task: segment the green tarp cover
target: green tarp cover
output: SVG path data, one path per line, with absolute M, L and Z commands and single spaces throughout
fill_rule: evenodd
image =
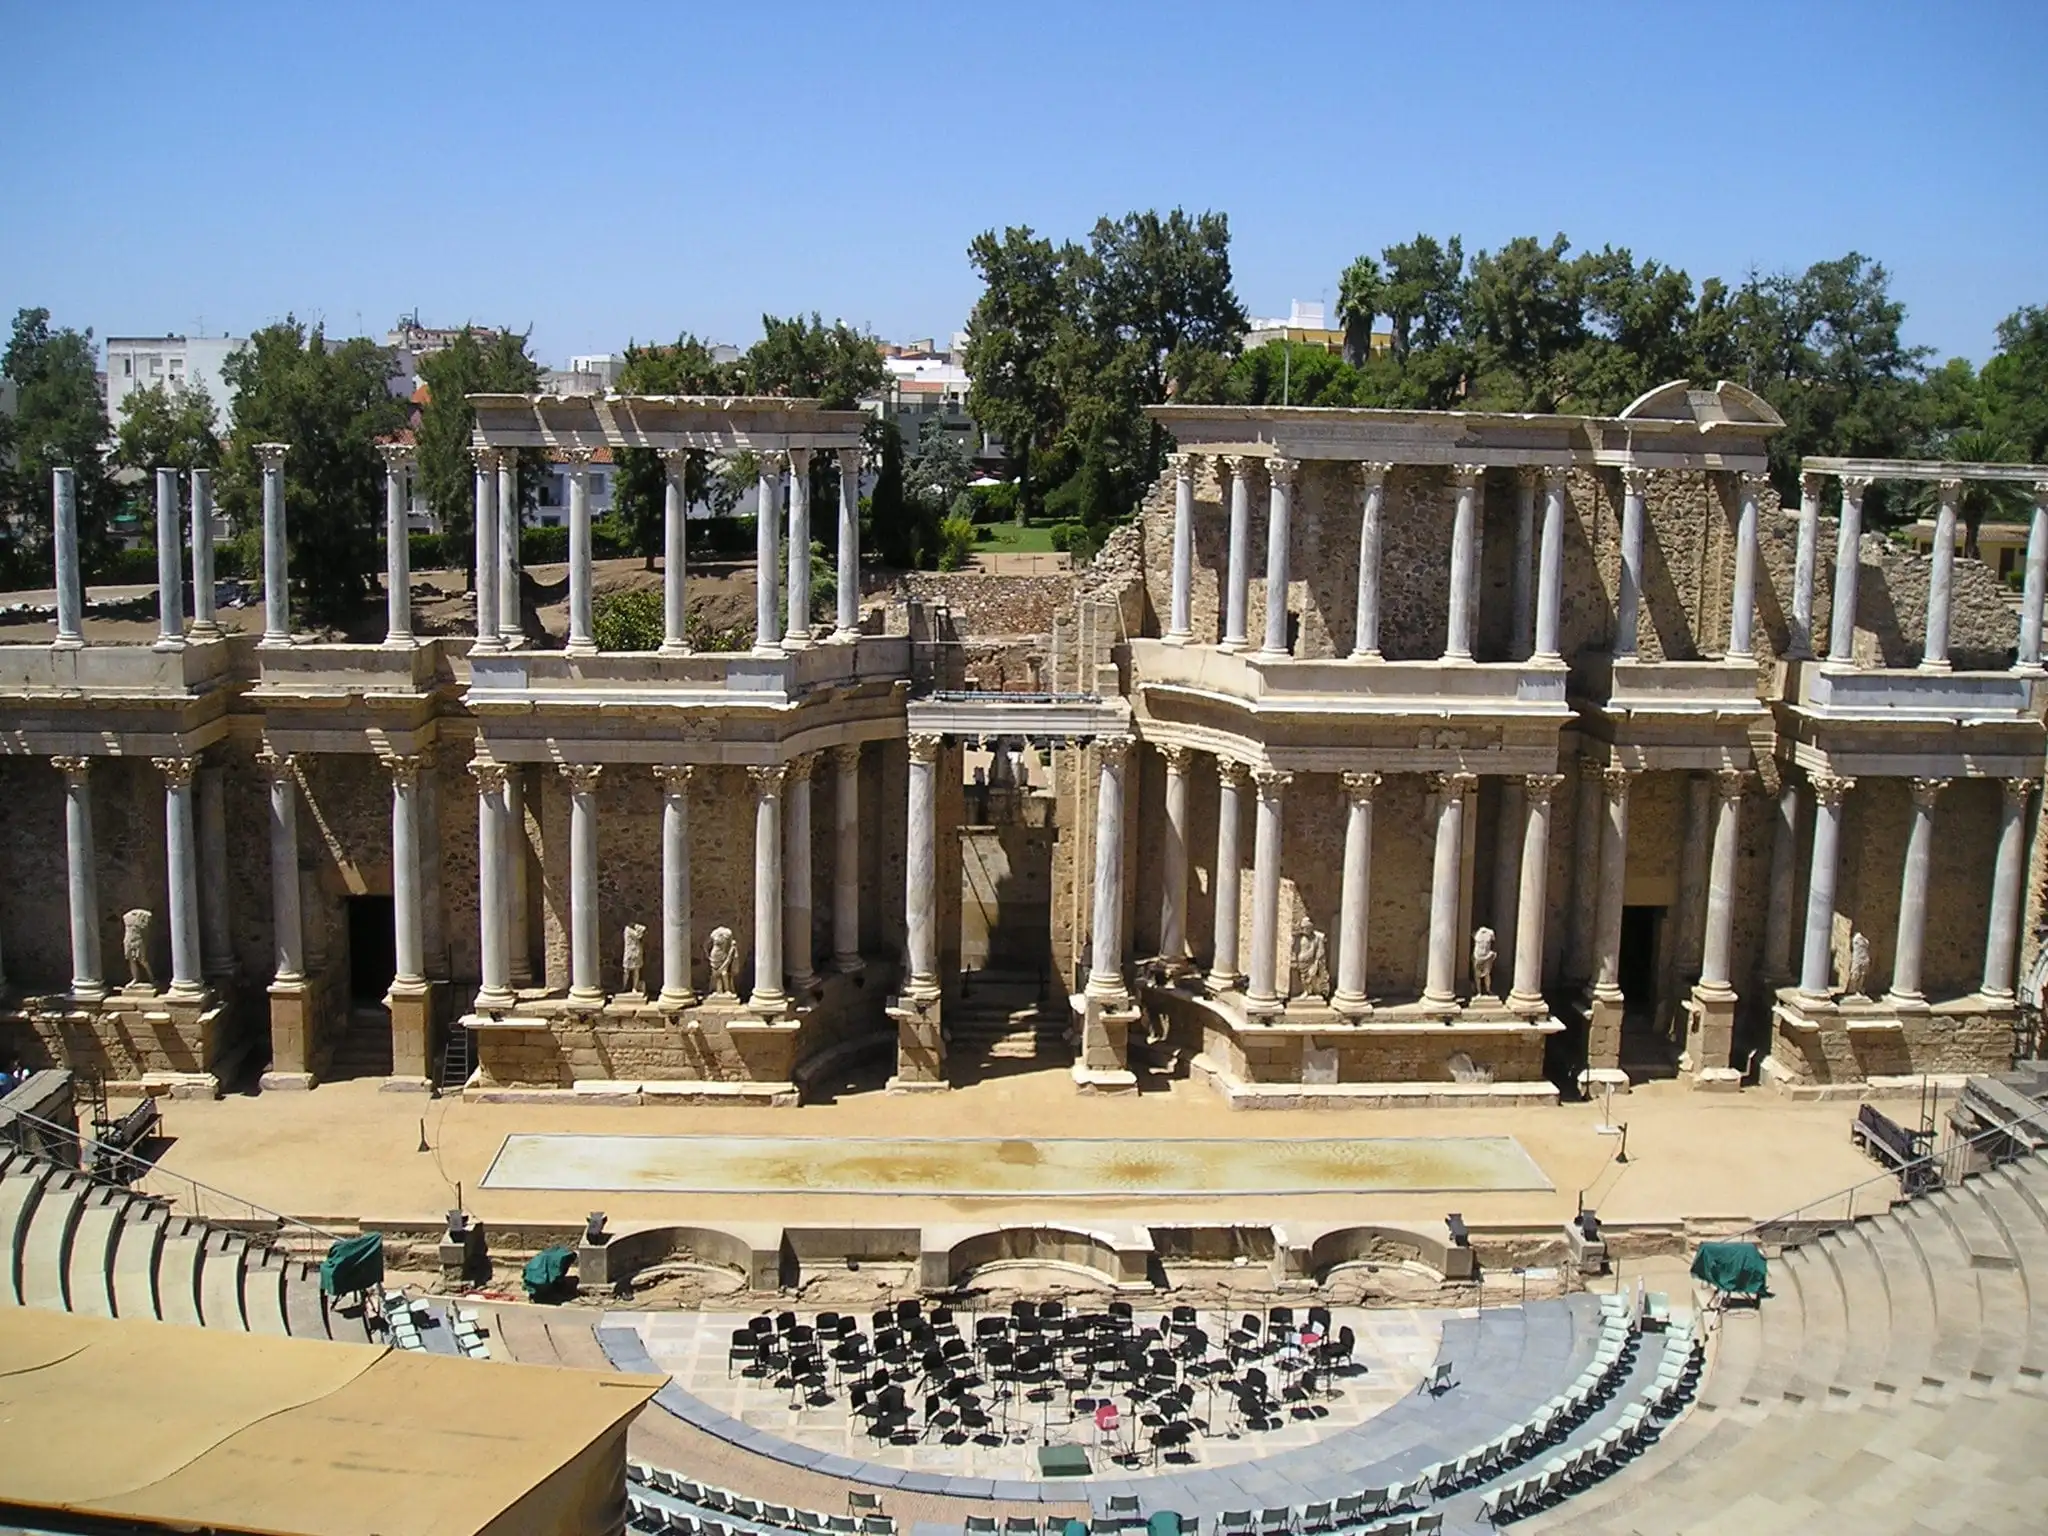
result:
M 331 1296 L 360 1292 L 380 1284 L 384 1275 L 381 1233 L 373 1232 L 335 1241 L 321 1265 L 320 1276 L 322 1292 Z
M 1702 1281 L 1724 1292 L 1762 1296 L 1766 1287 L 1767 1263 L 1756 1244 L 1736 1242 L 1707 1242 L 1700 1245 L 1690 1270 L 1692 1278 Z
M 557 1246 L 545 1249 L 538 1253 L 523 1267 L 522 1279 L 530 1297 L 552 1289 L 563 1282 L 574 1256 L 570 1248 Z
M 1147 1523 L 1148 1536 L 1181 1536 L 1182 1520 L 1178 1513 L 1170 1511 L 1157 1511 L 1150 1516 Z

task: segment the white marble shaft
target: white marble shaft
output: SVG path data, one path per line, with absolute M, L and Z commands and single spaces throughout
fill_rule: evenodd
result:
M 474 498 L 474 551 L 475 639 L 472 651 L 489 652 L 503 648 L 499 627 L 497 504 L 498 500 L 497 467 L 498 454 L 493 450 L 480 450 L 475 453 Z M 572 568 L 571 614 L 575 607 L 575 543 L 572 512 L 571 558 Z
M 1352 658 L 1373 661 L 1381 658 L 1380 636 L 1382 587 L 1383 522 L 1386 480 L 1393 466 L 1373 461 L 1361 465 L 1362 496 L 1360 550 Z
M 1288 654 L 1291 512 L 1299 466 L 1295 461 L 1279 458 L 1268 459 L 1270 492 L 1266 582 L 1265 638 L 1260 655 L 1282 658 Z
M 663 1007 L 678 1008 L 691 1006 L 697 998 L 692 983 L 693 948 L 692 935 L 689 793 L 694 770 L 688 765 L 660 765 L 653 770 L 662 787 L 662 908 L 663 972 L 658 1001 Z
M 199 869 L 199 907 L 202 965 L 208 975 L 231 975 L 234 969 L 229 903 L 230 882 L 224 765 L 217 760 L 202 761 L 196 777 Z
M 1282 1004 L 1277 989 L 1277 966 L 1283 795 L 1292 775 L 1264 768 L 1253 771 L 1257 790 L 1254 845 L 1252 937 L 1247 1003 L 1255 1008 L 1276 1009 Z
M 1542 1006 L 1549 831 L 1554 793 L 1564 780 L 1558 773 L 1528 775 L 1524 781 L 1524 822 L 1519 875 L 1518 904 L 1510 1005 L 1527 1011 Z
M 1447 660 L 1470 660 L 1474 652 L 1472 631 L 1478 564 L 1478 525 L 1482 507 L 1484 470 L 1482 466 L 1458 466 L 1454 471 L 1455 506 L 1448 583 L 1446 642 L 1443 658 Z
M 1601 771 L 1604 807 L 1598 868 L 1598 891 L 1595 910 L 1594 995 L 1609 1000 L 1620 1000 L 1619 963 L 1627 852 L 1629 796 L 1635 771 L 1610 765 Z
M 1228 469 L 1230 493 L 1229 538 L 1224 627 L 1221 649 L 1241 650 L 1247 644 L 1248 602 L 1250 555 L 1250 478 L 1252 461 L 1248 456 L 1234 455 L 1222 460 Z
M 1382 776 L 1374 772 L 1352 771 L 1341 775 L 1347 806 L 1342 868 L 1336 976 L 1332 1004 L 1341 1011 L 1360 1012 L 1367 1004 L 1373 801 Z
M 530 851 L 525 814 L 527 769 L 519 765 L 508 765 L 505 772 L 501 819 L 509 905 L 505 929 L 509 951 L 508 960 L 511 985 L 514 989 L 532 985 L 533 975 L 528 911 Z
M 379 444 L 379 452 L 385 467 L 385 534 L 387 550 L 386 588 L 387 598 L 387 646 L 408 647 L 416 643 L 412 627 L 407 500 L 407 473 L 415 452 L 410 444 Z
M 424 913 L 421 876 L 422 846 L 419 804 L 419 777 L 423 764 L 419 756 L 399 755 L 386 760 L 393 779 L 392 826 L 392 876 L 395 952 L 394 985 L 417 986 L 424 982 Z
M 2024 894 L 2026 858 L 2026 812 L 2034 781 L 2022 777 L 2002 780 L 2003 795 L 1999 836 L 1993 869 L 1993 882 L 1981 992 L 1988 998 L 2007 999 L 2013 997 L 2015 953 Z
M 1758 498 L 1765 482 L 1764 475 L 1745 472 L 1736 477 L 1738 500 L 1737 544 L 1731 604 L 1730 637 L 1727 654 L 1731 658 L 1748 658 L 1754 654 L 1753 637 L 1759 546 L 1759 523 Z
M 73 995 L 86 1000 L 105 996 L 96 872 L 96 852 L 92 826 L 90 780 L 91 757 L 61 756 L 52 760 L 65 780 L 65 815 L 68 903 Z
M 663 592 L 664 635 L 660 650 L 667 654 L 687 653 L 686 521 L 687 451 L 676 450 L 663 453 L 664 479 L 664 569 Z
M 568 468 L 569 515 L 569 596 L 568 635 L 565 651 L 572 654 L 594 654 L 598 648 L 595 640 L 592 581 L 592 538 L 589 493 L 588 451 L 580 450 L 572 455 Z
M 1830 993 L 1832 945 L 1842 805 L 1855 780 L 1842 776 L 1816 773 L 1812 777 L 1815 811 L 1799 989 L 1810 997 L 1825 997 Z
M 190 632 L 193 638 L 213 638 L 220 635 L 216 599 L 212 470 L 203 468 L 190 470 L 191 501 L 190 509 L 191 566 L 193 583 L 193 620 Z
M 855 974 L 864 969 L 860 940 L 861 886 L 860 770 L 862 749 L 859 743 L 845 743 L 831 749 L 830 758 L 833 768 L 835 820 L 832 927 L 834 969 L 846 974 Z
M 784 862 L 784 957 L 789 987 L 798 995 L 806 995 L 817 986 L 813 949 L 814 893 L 813 889 L 812 778 L 815 754 L 800 754 L 790 760 L 785 781 L 783 842 Z
M 861 607 L 859 501 L 860 451 L 856 448 L 843 448 L 838 451 L 838 532 L 835 639 L 853 640 L 859 632 Z
M 179 474 L 174 468 L 161 467 L 156 470 L 156 524 L 159 630 L 155 648 L 159 650 L 175 650 L 183 647 L 182 576 L 182 539 Z
M 1218 758 L 1218 822 L 1212 956 L 1207 982 L 1211 992 L 1235 990 L 1240 984 L 1239 951 L 1241 871 L 1241 794 L 1248 772 L 1240 763 Z
M 1458 924 L 1463 844 L 1463 820 L 1466 798 L 1478 787 L 1475 774 L 1448 773 L 1433 776 L 1437 803 L 1434 837 L 1424 1001 L 1439 1004 L 1454 1002 L 1460 937 Z
M 942 754 L 942 737 L 919 733 L 908 737 L 907 847 L 906 868 L 906 938 L 909 960 L 908 994 L 923 1000 L 939 994 L 936 907 L 937 860 L 936 847 L 937 768 Z
M 501 1011 L 512 1006 L 515 1000 L 511 985 L 509 929 L 511 898 L 509 863 L 511 854 L 507 807 L 508 768 L 501 764 L 475 759 L 468 767 L 478 786 L 479 852 L 480 988 L 475 1004 L 477 1011 Z
M 1716 811 L 1710 854 L 1706 911 L 1699 984 L 1703 990 L 1732 994 L 1732 942 L 1740 836 L 1740 805 L 1749 782 L 1749 774 L 1727 768 L 1715 773 Z
M 266 745 L 255 758 L 268 780 L 269 846 L 274 944 L 274 982 L 288 987 L 302 982 L 305 970 L 298 853 L 296 761 L 292 756 L 279 754 Z
M 1938 506 L 1924 632 L 1922 669 L 1934 671 L 1950 670 L 1949 649 L 1953 580 L 1959 499 L 1962 487 L 1960 480 L 1943 480 L 1938 485 Z
M 1891 986 L 1888 995 L 1897 1001 L 1916 1002 L 1922 999 L 1922 974 L 1933 835 L 1933 816 L 1940 793 L 1952 782 L 1945 778 L 1916 777 L 1911 782 L 1912 812 L 1903 864 Z
M 1788 778 L 1777 796 L 1772 815 L 1772 840 L 1768 878 L 1762 962 L 1762 975 L 1768 983 L 1778 984 L 1790 979 L 1795 922 L 1794 899 L 1797 833 L 1800 798 L 1797 784 Z
M 198 760 L 186 757 L 161 757 L 153 760 L 165 779 L 166 855 L 167 896 L 172 957 L 171 994 L 196 997 L 203 992 L 201 952 L 197 906 L 198 872 L 192 787 Z
M 1646 495 L 1649 482 L 1648 472 L 1631 466 L 1622 470 L 1623 502 L 1620 549 L 1621 554 L 1611 655 L 1618 660 L 1637 656 L 1639 617 L 1644 565 Z
M 570 1002 L 593 1006 L 602 1003 L 599 897 L 598 888 L 599 848 L 596 795 L 602 767 L 596 764 L 563 764 L 560 768 L 570 787 Z
M 782 798 L 786 764 L 748 768 L 756 793 L 754 916 L 754 977 L 748 1007 L 760 1014 L 781 1013 L 790 1001 L 784 987 L 783 942 Z
M 1544 660 L 1559 659 L 1562 576 L 1568 472 L 1554 468 L 1543 471 L 1544 498 L 1538 560 L 1539 567 L 1533 655 Z
M 767 450 L 757 455 L 756 633 L 754 651 L 758 654 L 780 654 L 779 638 L 784 630 L 778 608 L 777 565 L 778 545 L 778 521 L 782 508 L 781 479 L 785 461 L 781 453 Z
M 1790 617 L 1788 655 L 1794 658 L 1807 658 L 1813 655 L 1813 616 L 1818 554 L 1819 521 L 1823 482 L 1819 474 L 1806 474 L 1802 476 L 1795 556 L 1792 612 Z
M 499 455 L 496 515 L 498 538 L 497 576 L 500 638 L 508 647 L 520 642 L 522 627 L 520 600 L 521 544 L 522 521 L 520 507 L 516 450 L 504 450 Z
M 2019 667 L 2031 670 L 2038 669 L 2042 662 L 2044 600 L 2048 600 L 2048 481 L 2035 486 L 2036 502 L 2032 513 L 2026 549 L 2021 622 L 2017 662 Z
M 1521 833 L 1525 825 L 1524 784 L 1521 776 L 1501 776 L 1498 780 L 1495 813 L 1494 861 L 1488 923 L 1495 931 L 1495 970 L 1496 994 L 1509 985 L 1518 940 Z M 1476 822 L 1478 812 L 1476 802 L 1472 813 Z
M 1186 908 L 1189 863 L 1188 836 L 1189 794 L 1188 769 L 1191 753 L 1185 746 L 1169 745 L 1159 749 L 1165 766 L 1165 811 L 1160 918 L 1160 954 L 1176 967 L 1187 959 Z
M 790 479 L 786 549 L 787 567 L 786 584 L 787 625 L 783 638 L 784 649 L 795 649 L 810 645 L 810 453 L 808 449 L 796 448 L 789 451 Z
M 1828 660 L 1839 664 L 1853 661 L 1863 497 L 1871 482 L 1867 478 L 1846 476 L 1841 479 L 1842 502 L 1837 541 Z
M 1090 996 L 1112 1001 L 1128 997 L 1123 971 L 1124 829 L 1125 780 L 1132 752 L 1132 739 L 1126 736 L 1116 735 L 1097 738 L 1098 782 L 1090 968 L 1085 989 Z
M 1169 624 L 1163 638 L 1170 643 L 1185 644 L 1191 636 L 1190 624 L 1193 547 L 1194 459 L 1189 453 L 1175 453 L 1169 456 L 1175 475 L 1175 515 L 1172 540 Z
M 262 467 L 263 553 L 265 605 L 265 627 L 261 643 L 268 645 L 287 645 L 291 643 L 289 580 L 285 490 L 283 468 L 288 445 L 262 442 L 253 449 Z
M 53 529 L 57 617 L 56 647 L 69 649 L 83 646 L 83 584 L 76 516 L 76 472 L 72 467 L 58 467 L 52 471 Z

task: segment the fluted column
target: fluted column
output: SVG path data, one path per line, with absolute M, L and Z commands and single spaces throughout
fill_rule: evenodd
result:
M 1817 772 L 1811 776 L 1815 813 L 1799 990 L 1810 997 L 1825 998 L 1831 990 L 1831 961 L 1841 815 L 1846 793 L 1854 786 L 1854 778 Z
M 208 976 L 229 976 L 235 971 L 229 908 L 231 877 L 228 861 L 227 814 L 225 800 L 225 769 L 216 752 L 212 760 L 203 762 L 196 777 L 199 869 L 199 908 L 202 972 Z
M 1822 476 L 1812 473 L 1802 474 L 1795 557 L 1793 601 L 1789 627 L 1788 656 L 1797 659 L 1810 658 L 1814 653 L 1813 613 L 1818 552 L 1819 520 L 1823 489 Z
M 424 983 L 424 920 L 420 878 L 421 847 L 419 834 L 418 779 L 422 759 L 416 755 L 391 755 L 385 760 L 393 781 L 392 824 L 392 876 L 395 964 L 394 987 L 417 987 Z
M 507 804 L 508 767 L 479 757 L 468 764 L 478 787 L 480 986 L 473 1008 L 480 1013 L 503 1011 L 512 1007 L 516 1000 L 511 986 L 509 918 L 511 899 L 509 862 L 511 857 Z
M 1752 778 L 1743 770 L 1721 769 L 1714 774 L 1717 807 L 1710 854 L 1706 915 L 1699 986 L 1702 990 L 1732 994 L 1732 940 L 1739 845 L 1741 800 Z
M 1131 737 L 1111 734 L 1095 739 L 1098 764 L 1097 822 L 1094 852 L 1094 895 L 1092 911 L 1090 968 L 1085 987 L 1088 996 L 1119 1002 L 1128 996 L 1123 970 L 1123 866 L 1125 781 L 1132 750 Z
M 591 510 L 589 503 L 589 465 L 592 455 L 590 449 L 580 448 L 570 450 L 568 470 L 569 496 L 569 603 L 567 652 L 571 654 L 593 654 L 598 651 L 594 630 Z
M 1165 765 L 1165 835 L 1162 857 L 1163 887 L 1160 912 L 1160 953 L 1170 966 L 1178 968 L 1187 960 L 1186 905 L 1188 878 L 1188 766 L 1191 755 L 1190 748 L 1169 744 L 1158 749 Z
M 813 944 L 814 896 L 813 884 L 814 850 L 812 831 L 812 776 L 817 754 L 805 753 L 790 758 L 785 782 L 783 842 L 784 864 L 784 949 L 787 984 L 794 996 L 807 996 L 817 988 Z
M 785 649 L 800 649 L 810 644 L 810 450 L 803 448 L 789 449 L 790 484 L 786 549 L 787 573 L 785 586 L 787 613 L 787 622 L 783 643 Z
M 663 588 L 664 636 L 660 649 L 664 654 L 686 654 L 690 649 L 687 636 L 686 525 L 688 450 L 664 450 L 664 583 Z
M 58 466 L 52 470 L 53 536 L 57 616 L 56 649 L 82 648 L 83 580 L 76 517 L 76 469 Z
M 2022 610 L 2017 661 L 2017 669 L 2035 671 L 2041 668 L 2042 656 L 2044 598 L 2048 598 L 2048 481 L 2040 481 L 2034 487 L 2036 500 L 2030 522 L 2029 536 L 2026 548 Z
M 763 1015 L 784 1012 L 790 1000 L 784 988 L 783 961 L 782 796 L 787 764 L 755 765 L 747 770 L 756 794 L 754 912 L 754 978 L 747 1008 Z
M 1560 626 L 1565 510 L 1569 471 L 1561 466 L 1543 469 L 1544 501 L 1538 560 L 1539 565 L 1533 659 L 1549 662 L 1560 659 Z
M 499 628 L 501 640 L 509 649 L 524 644 L 521 604 L 521 536 L 523 527 L 519 490 L 517 450 L 505 449 L 499 455 L 496 513 L 498 537 L 498 562 L 497 579 L 500 617 Z
M 503 649 L 500 627 L 498 521 L 497 449 L 475 449 L 474 512 L 474 550 L 475 638 L 472 653 L 490 653 Z M 572 489 L 571 510 L 571 611 L 573 639 L 577 584 L 576 577 L 575 495 Z M 580 478 L 580 472 L 572 466 L 572 487 Z M 584 550 L 588 552 L 586 506 Z M 587 562 L 583 591 L 588 591 Z
M 1291 781 L 1291 774 L 1260 767 L 1252 771 L 1257 791 L 1254 851 L 1253 905 L 1250 970 L 1246 1002 L 1250 1009 L 1275 1012 L 1283 1005 L 1277 989 L 1277 967 L 1282 838 L 1282 808 L 1284 791 Z
M 860 938 L 861 910 L 859 784 L 862 749 L 858 742 L 836 745 L 829 754 L 833 769 L 835 818 L 833 913 L 833 967 L 843 974 L 857 974 L 864 969 Z
M 102 962 L 96 874 L 96 851 L 92 827 L 89 773 L 93 759 L 86 756 L 58 756 L 51 760 L 65 780 L 65 818 L 68 900 L 73 996 L 82 1000 L 98 1000 L 106 995 Z
M 1853 663 L 1858 586 L 1863 498 L 1872 482 L 1868 477 L 1843 476 L 1840 481 L 1842 497 L 1832 598 L 1830 639 L 1828 661 L 1835 663 Z
M 1193 548 L 1194 458 L 1190 453 L 1178 452 L 1168 456 L 1175 475 L 1175 513 L 1171 557 L 1170 617 L 1164 639 L 1171 644 L 1185 644 L 1191 637 L 1190 619 Z
M 599 849 L 596 795 L 602 764 L 564 763 L 559 768 L 570 787 L 570 988 L 567 1000 L 573 1005 L 595 1008 L 602 1005 L 604 998 L 601 980 L 600 919 L 598 892 Z
M 777 451 L 761 451 L 757 456 L 756 634 L 754 648 L 756 655 L 781 655 L 779 640 L 783 627 L 778 608 L 777 571 L 778 542 L 777 533 L 781 509 L 781 478 L 787 456 Z
M 1961 479 L 1943 479 L 1938 486 L 1938 505 L 1924 634 L 1922 670 L 1950 671 L 1949 640 L 1952 591 L 1959 499 L 1962 487 Z
M 190 636 L 194 639 L 212 639 L 221 634 L 216 604 L 215 559 L 213 531 L 214 502 L 211 469 L 197 468 L 190 471 L 191 500 L 190 513 L 191 565 L 194 592 Z
M 1604 811 L 1599 859 L 1599 884 L 1596 904 L 1593 996 L 1615 1002 L 1623 998 L 1619 983 L 1619 957 L 1626 874 L 1629 794 L 1636 771 L 1611 765 L 1601 769 Z
M 182 559 L 183 550 L 179 476 L 175 468 L 161 467 L 156 470 L 156 525 L 159 631 L 153 648 L 159 651 L 174 651 L 183 649 Z
M 1380 634 L 1382 599 L 1383 520 L 1386 480 L 1393 466 L 1383 462 L 1369 462 L 1359 465 L 1362 489 L 1361 532 L 1352 659 L 1381 660 Z
M 1758 499 L 1767 479 L 1762 473 L 1744 472 L 1737 476 L 1739 507 L 1728 655 L 1729 659 L 1748 659 L 1754 655 L 1753 636 L 1757 569 L 1759 556 L 1759 522 Z
M 528 907 L 531 849 L 527 830 L 524 786 L 529 772 L 522 765 L 506 765 L 502 803 L 503 846 L 509 907 L 506 922 L 510 984 L 515 991 L 534 984 Z
M 1946 778 L 1915 777 L 1911 781 L 1912 812 L 1903 866 L 1892 978 L 1886 1000 L 1911 1004 L 1923 1001 L 1922 970 L 1933 835 L 1933 814 L 1940 794 L 1952 781 Z
M 278 443 L 258 443 L 253 449 L 262 469 L 263 545 L 265 624 L 262 643 L 268 645 L 289 645 L 291 641 L 286 501 L 283 468 L 289 445 Z
M 1285 657 L 1289 652 L 1288 637 L 1291 536 L 1291 509 L 1300 466 L 1296 461 L 1277 457 L 1267 460 L 1270 487 L 1266 587 L 1265 639 L 1260 654 L 1269 657 Z
M 417 453 L 412 444 L 380 443 L 377 448 L 385 468 L 385 534 L 387 549 L 387 632 L 384 644 L 391 647 L 411 647 L 416 643 L 412 628 L 411 613 L 407 475 Z
M 1434 838 L 1424 1001 L 1436 1004 L 1454 1004 L 1460 934 L 1458 928 L 1463 847 L 1463 816 L 1466 798 L 1477 789 L 1476 774 L 1453 772 L 1431 775 L 1437 804 Z
M 1453 478 L 1456 497 L 1450 559 L 1445 660 L 1471 660 L 1473 653 L 1473 623 L 1478 554 L 1479 520 L 1485 470 L 1483 465 L 1465 465 L 1454 467 Z
M 1518 1012 L 1540 1011 L 1544 1008 L 1543 984 L 1549 831 L 1553 794 L 1565 779 L 1561 773 L 1530 774 L 1524 778 L 1524 811 L 1512 983 L 1507 1003 Z
M 1648 470 L 1630 465 L 1621 471 L 1624 492 L 1620 544 L 1620 566 L 1616 606 L 1615 634 L 1610 652 L 1615 659 L 1632 659 L 1637 655 L 1640 603 L 1644 566 L 1646 497 L 1650 478 Z
M 652 770 L 662 790 L 661 858 L 662 946 L 663 967 L 657 1005 L 665 1010 L 691 1007 L 698 1001 L 692 982 L 692 935 L 689 798 L 693 769 L 690 765 L 662 764 Z
M 172 958 L 171 994 L 196 998 L 203 990 L 198 918 L 198 874 L 192 794 L 196 757 L 159 757 L 152 760 L 165 779 L 166 854 L 167 889 Z
M 1254 460 L 1247 455 L 1230 455 L 1221 461 L 1227 468 L 1229 480 L 1229 539 L 1225 602 L 1224 631 L 1220 649 L 1241 650 L 1247 645 L 1248 591 L 1250 564 L 1250 476 Z
M 922 1000 L 936 999 L 940 994 L 937 939 L 937 860 L 936 856 L 937 768 L 942 756 L 943 738 L 938 734 L 914 733 L 908 739 L 908 786 L 906 876 L 906 929 L 909 974 L 906 990 L 910 997 Z
M 1367 1012 L 1369 1005 L 1367 993 L 1373 800 L 1382 775 L 1368 771 L 1347 771 L 1341 775 L 1347 806 L 1343 859 L 1335 988 L 1330 1002 L 1338 1011 L 1355 1014 Z
M 1244 764 L 1218 758 L 1217 763 L 1218 791 L 1218 826 L 1214 892 L 1214 916 L 1211 965 L 1206 982 L 1211 992 L 1235 991 L 1242 979 L 1239 967 L 1241 860 L 1241 793 L 1248 775 Z
M 861 610 L 859 496 L 860 450 L 856 448 L 837 449 L 839 475 L 837 572 L 836 587 L 836 626 L 833 639 L 852 641 L 859 635 Z
M 2014 996 L 2015 951 L 2024 896 L 2027 803 L 2036 783 L 2032 779 L 2015 777 L 2001 780 L 2003 793 L 1999 838 L 1993 868 L 1992 891 L 1981 992 L 1988 998 L 2007 1000 Z
M 1514 562 L 1511 585 L 1511 612 L 1513 632 L 1510 650 L 1511 659 L 1520 660 L 1532 654 L 1534 642 L 1534 586 L 1536 559 L 1536 468 L 1524 465 L 1516 473 Z

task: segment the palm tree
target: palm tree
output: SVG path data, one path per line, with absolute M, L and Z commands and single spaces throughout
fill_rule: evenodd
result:
M 1979 532 L 1984 522 L 2022 521 L 2029 504 L 2022 487 L 2010 483 L 1964 480 L 1956 509 L 1965 531 L 1964 556 L 1979 559 Z M 1988 429 L 1970 428 L 1942 434 L 1931 443 L 1932 455 L 1944 460 L 1961 463 L 2022 463 L 2022 454 L 2012 441 Z M 1938 511 L 1939 493 L 1935 483 L 1922 482 L 1909 499 L 1909 508 L 1913 516 L 1933 519 Z
M 1362 366 L 1371 354 L 1371 327 L 1384 299 L 1384 280 L 1378 263 L 1369 255 L 1360 255 L 1340 275 L 1338 316 L 1345 330 L 1344 361 L 1354 367 Z

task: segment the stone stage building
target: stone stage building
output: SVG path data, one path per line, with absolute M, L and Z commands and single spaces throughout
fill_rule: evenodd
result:
M 475 635 L 415 635 L 404 537 L 390 539 L 386 642 L 333 645 L 292 628 L 286 574 L 289 445 L 265 445 L 265 629 L 225 635 L 213 610 L 207 476 L 158 475 L 161 632 L 153 645 L 87 642 L 69 473 L 53 489 L 58 608 L 53 641 L 0 646 L 0 837 L 12 876 L 0 891 L 1 1049 L 165 1091 L 210 1092 L 258 1071 L 270 1090 L 352 1073 L 492 1095 L 779 1102 L 862 1053 L 893 1056 L 892 1088 L 943 1089 L 993 995 L 1072 1043 L 1078 1089 L 1128 1091 L 1144 1067 L 1185 1065 L 1242 1105 L 1544 1099 L 1586 1067 L 1732 1087 L 1746 1068 L 1795 1093 L 2005 1065 L 2022 1029 L 2015 977 L 2041 901 L 2032 848 L 2048 681 L 2041 664 L 2048 468 L 1810 459 L 1796 512 L 1782 510 L 1763 475 L 1774 413 L 1744 388 L 1657 388 L 1614 419 L 1304 408 L 1156 407 L 1180 447 L 1133 524 L 1075 578 L 917 577 L 888 601 L 862 598 L 856 494 L 861 415 L 782 398 L 478 397 Z M 598 650 L 583 464 L 629 447 L 658 451 L 669 469 L 664 642 L 653 654 Z M 686 640 L 682 478 L 688 454 L 753 455 L 773 517 L 758 528 L 756 644 L 744 652 L 693 653 Z M 2021 596 L 1938 534 L 1931 560 L 1861 532 L 1862 497 L 1876 479 L 1933 481 L 1950 531 L 1965 479 L 2022 481 L 2037 498 Z M 508 452 L 529 446 L 567 457 L 571 532 L 567 642 L 523 632 Z M 837 520 L 835 612 L 816 621 L 809 546 Z M 410 449 L 390 445 L 387 521 L 403 530 Z M 178 558 L 189 491 L 194 614 L 186 624 Z

